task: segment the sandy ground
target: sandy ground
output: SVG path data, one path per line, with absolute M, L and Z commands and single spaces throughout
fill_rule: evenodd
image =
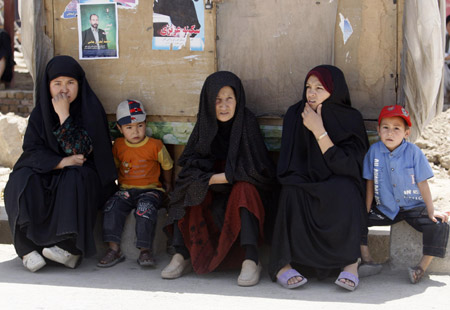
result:
M 420 137 L 415 143 L 420 147 L 427 157 L 432 167 L 435 176 L 429 181 L 434 203 L 436 209 L 443 211 L 450 211 L 450 139 L 449 135 L 450 131 L 450 109 L 438 115 L 426 128 L 425 128 Z

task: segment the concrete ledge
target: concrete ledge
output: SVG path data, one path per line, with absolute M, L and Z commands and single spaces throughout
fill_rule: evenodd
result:
M 4 201 L 0 201 L 0 244 L 12 244 L 12 238 L 8 221 L 8 219 L 5 208 L 3 202 Z
M 135 230 L 135 217 L 131 211 L 126 220 L 123 233 L 122 232 L 121 249 L 127 259 L 131 259 L 136 260 L 139 256 L 139 250 L 135 246 L 136 237 Z M 167 245 L 167 237 L 162 230 L 164 224 L 166 220 L 166 209 L 162 208 L 158 213 L 158 217 L 153 246 L 153 250 L 154 256 L 165 252 Z M 97 255 L 98 259 L 102 258 L 108 248 L 107 244 L 102 241 L 102 232 L 103 214 L 99 212 L 94 232 L 95 241 L 97 250 Z
M 413 266 L 419 262 L 422 256 L 422 233 L 418 232 L 406 223 L 403 221 L 392 226 L 390 240 L 391 238 L 390 247 L 390 264 L 393 269 L 405 269 L 408 267 Z M 450 257 L 449 252 L 450 244 L 447 244 L 446 258 L 434 258 L 427 271 L 433 272 L 450 273 Z
M 371 255 L 375 262 L 380 263 L 386 263 L 389 259 L 389 255 L 390 233 L 390 226 L 377 226 L 373 227 L 369 227 L 368 244 L 371 254 Z

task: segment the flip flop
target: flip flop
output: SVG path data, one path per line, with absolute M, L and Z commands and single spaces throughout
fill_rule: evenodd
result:
M 417 267 L 410 267 L 408 268 L 408 272 L 409 278 L 411 283 L 414 284 L 418 283 L 422 278 L 423 277 L 425 272 L 424 271 L 420 266 L 415 266 Z
M 289 269 L 283 273 L 278 277 L 277 278 L 277 283 L 278 283 L 283 287 L 289 289 L 293 289 L 303 285 L 307 282 L 307 279 L 294 269 Z M 288 284 L 288 281 L 294 277 L 301 277 L 302 279 L 301 281 L 293 284 Z
M 346 271 L 342 271 L 335 282 L 335 284 L 350 291 L 354 291 L 358 285 L 359 284 L 359 280 L 358 277 L 351 273 Z M 342 279 L 348 280 L 354 283 L 354 286 L 352 286 L 344 282 L 341 282 Z

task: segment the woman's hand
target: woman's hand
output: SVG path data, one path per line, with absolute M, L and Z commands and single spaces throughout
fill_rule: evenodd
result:
M 315 136 L 317 138 L 322 134 L 326 131 L 325 130 L 321 114 L 322 104 L 318 105 L 317 110 L 318 111 L 314 111 L 311 107 L 308 102 L 306 102 L 304 110 L 302 113 L 303 123 L 307 129 L 309 129 Z
M 66 94 L 64 93 L 58 93 L 53 99 L 52 97 L 52 102 L 54 109 L 58 116 L 60 120 L 60 121 L 61 126 L 64 122 L 69 116 L 69 111 L 70 105 L 69 100 Z
M 228 182 L 228 180 L 226 178 L 225 173 L 218 173 L 220 174 L 216 174 L 212 175 L 209 181 L 209 185 L 216 184 L 227 184 Z
M 75 154 L 77 155 L 73 155 L 66 157 L 65 156 L 55 168 L 56 169 L 63 169 L 64 167 L 71 166 L 82 166 L 86 160 L 86 158 L 81 154 Z

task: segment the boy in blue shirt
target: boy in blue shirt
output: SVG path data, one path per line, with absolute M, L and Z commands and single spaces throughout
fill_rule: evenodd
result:
M 364 158 L 363 176 L 367 181 L 366 205 L 368 214 L 368 226 L 374 226 L 391 225 L 397 222 L 404 220 L 415 229 L 423 233 L 423 257 L 417 266 L 408 268 L 410 281 L 414 284 L 419 282 L 434 257 L 444 257 L 449 233 L 448 218 L 447 214 L 434 210 L 432 198 L 427 179 L 433 177 L 433 172 L 425 156 L 417 146 L 404 140 L 409 136 L 411 124 L 409 114 L 401 105 L 384 106 L 379 116 L 377 130 L 381 141 L 372 145 Z M 373 262 L 367 244 L 367 237 L 368 229 L 362 238 L 361 253 L 363 262 Z M 374 198 L 376 206 L 372 206 Z

